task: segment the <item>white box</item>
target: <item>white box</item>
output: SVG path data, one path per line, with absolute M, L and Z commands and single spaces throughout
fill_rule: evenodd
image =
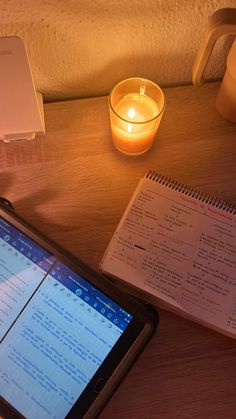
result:
M 18 37 L 13 36 L 9 37 L 4 37 L 0 38 L 0 138 L 5 142 L 33 139 L 38 134 L 45 134 L 45 127 L 42 95 L 36 92 L 27 55 L 23 41 Z

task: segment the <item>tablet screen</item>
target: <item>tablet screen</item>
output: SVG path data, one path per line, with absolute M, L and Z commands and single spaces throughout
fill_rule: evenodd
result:
M 132 320 L 132 315 L 85 279 L 64 264 L 37 243 L 1 217 L 0 222 L 0 367 L 0 382 L 1 398 L 24 416 L 34 419 L 59 418 L 65 417 Z

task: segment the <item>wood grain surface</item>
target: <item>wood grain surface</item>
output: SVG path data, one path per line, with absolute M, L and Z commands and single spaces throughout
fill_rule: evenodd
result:
M 129 157 L 122 154 L 113 147 L 111 139 L 107 97 L 45 104 L 46 136 L 32 141 L 12 144 L 0 143 L 0 195 L 10 199 L 18 213 L 38 228 L 97 270 L 99 262 L 140 177 L 150 168 L 206 192 L 236 203 L 236 124 L 229 123 L 220 117 L 215 109 L 215 100 L 218 84 L 211 83 L 196 89 L 190 86 L 165 89 L 167 105 L 154 145 L 147 153 L 138 157 Z M 101 419 L 142 418 L 178 419 L 198 418 L 231 419 L 236 418 L 236 349 L 234 340 L 168 312 L 160 309 L 160 325 L 154 336 L 101 414 Z

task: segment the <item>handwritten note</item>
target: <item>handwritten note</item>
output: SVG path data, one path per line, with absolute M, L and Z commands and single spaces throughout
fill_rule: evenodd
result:
M 135 286 L 185 312 L 222 329 L 235 333 L 236 329 L 236 215 L 227 212 L 203 201 L 144 177 L 140 182 L 125 212 L 101 263 L 102 270 Z

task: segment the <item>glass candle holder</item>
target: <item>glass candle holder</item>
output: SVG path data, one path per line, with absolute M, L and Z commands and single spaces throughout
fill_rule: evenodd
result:
M 165 107 L 165 97 L 163 92 L 159 86 L 151 81 L 143 78 L 129 78 L 118 83 L 111 91 L 109 97 L 109 106 L 111 126 L 111 130 L 113 142 L 116 148 L 123 153 L 130 155 L 140 155 L 147 151 L 152 145 L 156 135 Z

